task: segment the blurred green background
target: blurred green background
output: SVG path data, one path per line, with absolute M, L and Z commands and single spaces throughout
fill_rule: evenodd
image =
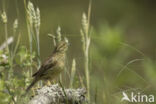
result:
M 89 69 L 90 69 L 91 83 L 91 96 L 97 104 L 120 104 L 120 91 L 125 90 L 140 90 L 152 94 L 156 93 L 156 83 L 155 85 L 156 77 L 156 0 L 92 0 L 91 18 L 90 22 L 91 26 L 90 31 L 91 38 Z M 87 13 L 88 9 L 89 1 L 87 0 L 31 0 L 35 6 L 35 7 L 39 7 L 41 14 L 41 27 L 40 34 L 41 56 L 42 61 L 51 53 L 53 48 L 52 39 L 48 37 L 48 33 L 55 34 L 58 26 L 60 26 L 62 30 L 62 34 L 68 38 L 70 43 L 68 54 L 68 62 L 67 68 L 70 68 L 71 66 L 72 59 L 75 58 L 77 63 L 76 69 L 81 73 L 82 77 L 84 77 L 83 61 L 83 57 L 81 38 L 80 33 L 82 14 L 83 12 Z M 19 27 L 18 31 L 22 32 L 21 33 L 22 38 L 22 44 L 29 46 L 28 45 L 28 38 L 26 26 L 24 5 L 23 0 L 0 0 L 0 12 L 2 12 L 4 7 L 8 16 L 8 28 L 9 36 L 12 36 L 12 24 L 17 17 L 19 21 Z M 0 44 L 4 42 L 5 37 L 4 33 L 3 24 L 0 20 Z
M 92 27 L 96 29 L 98 33 L 100 28 L 104 25 L 108 24 L 111 28 L 116 27 L 122 28 L 123 31 L 124 29 L 124 34 L 125 42 L 129 43 L 134 46 L 135 46 L 149 56 L 154 59 L 155 51 L 155 46 L 154 42 L 156 41 L 156 33 L 155 29 L 156 25 L 156 20 L 155 22 L 156 15 L 155 10 L 156 12 L 156 1 L 152 0 L 117 0 L 119 1 L 111 0 L 93 0 L 92 4 L 92 8 L 91 23 Z M 82 14 L 83 12 L 87 12 L 88 8 L 89 1 L 87 0 L 52 0 L 45 0 L 47 1 L 39 0 L 32 0 L 35 6 L 39 7 L 41 12 L 41 50 L 43 54 L 41 55 L 44 55 L 44 50 L 43 52 L 45 46 L 49 46 L 51 40 L 47 38 L 47 34 L 50 33 L 54 33 L 57 27 L 61 26 L 63 33 L 64 33 L 71 36 L 68 37 L 72 38 L 78 42 L 79 42 L 79 36 L 80 38 L 79 32 L 81 24 L 81 20 Z M 0 10 L 2 11 L 3 6 L 5 1 L 5 6 L 9 21 L 10 25 L 8 26 L 12 26 L 12 24 L 15 18 L 20 18 L 20 28 L 24 31 L 22 36 L 28 37 L 27 36 L 25 21 L 25 14 L 24 9 L 23 0 L 0 0 Z M 1 27 L 0 31 L 2 37 L 0 42 L 2 42 L 3 36 L 3 32 Z M 26 43 L 27 41 L 24 37 L 24 42 Z M 1 21 L 0 26 L 2 27 L 2 23 Z M 74 44 L 77 42 L 73 43 Z

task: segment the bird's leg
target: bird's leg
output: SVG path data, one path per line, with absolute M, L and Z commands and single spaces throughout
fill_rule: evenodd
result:
M 51 81 L 49 80 L 48 79 L 47 85 L 50 86 L 51 85 Z
M 47 83 L 48 87 L 49 86 L 55 83 L 57 81 L 55 80 L 48 80 Z
M 32 88 L 33 92 L 33 95 L 35 95 L 35 92 L 36 88 Z

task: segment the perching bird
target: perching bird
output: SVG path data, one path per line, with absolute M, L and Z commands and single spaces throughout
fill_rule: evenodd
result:
M 34 84 L 40 80 L 51 80 L 53 79 L 60 74 L 63 70 L 65 66 L 65 54 L 68 48 L 68 43 L 65 41 L 60 41 L 56 47 L 55 48 L 51 56 L 46 59 L 48 60 L 45 60 L 37 72 L 32 75 L 34 78 L 32 82 L 28 87 L 26 90 L 27 93 L 31 88 L 32 88 Z

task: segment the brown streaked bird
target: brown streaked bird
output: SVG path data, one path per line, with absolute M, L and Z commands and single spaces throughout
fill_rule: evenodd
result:
M 55 78 L 57 76 L 63 71 L 65 64 L 65 54 L 68 48 L 68 43 L 65 41 L 60 41 L 56 47 L 55 48 L 51 56 L 46 59 L 41 66 L 37 72 L 32 75 L 34 78 L 31 84 L 27 87 L 26 92 L 27 92 L 32 88 L 34 84 L 40 80 L 51 80 Z

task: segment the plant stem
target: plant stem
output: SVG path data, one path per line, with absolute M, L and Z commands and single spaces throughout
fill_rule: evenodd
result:
M 37 43 L 37 48 L 38 60 L 39 68 L 41 66 L 40 55 L 40 44 L 39 31 L 41 29 L 37 28 L 36 27 L 36 31 Z
M 29 43 L 30 50 L 30 54 L 32 54 L 32 33 L 31 35 L 32 31 L 31 33 L 31 27 L 30 26 L 32 25 L 30 25 L 27 11 L 27 7 L 26 0 L 24 0 L 24 4 L 26 15 L 26 21 L 28 33 Z M 32 74 L 32 67 L 30 67 L 29 74 L 29 78 Z M 30 59 L 31 61 L 32 63 L 32 58 Z

